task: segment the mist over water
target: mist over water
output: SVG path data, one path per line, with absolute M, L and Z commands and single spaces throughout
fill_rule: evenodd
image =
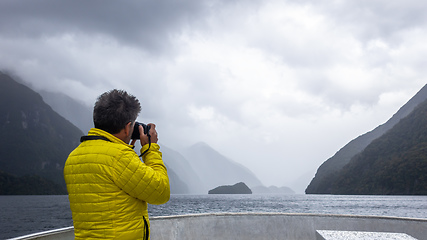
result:
M 273 212 L 296 213 L 337 214 L 365 215 L 374 216 L 391 216 L 427 219 L 427 196 L 348 196 L 326 195 L 301 195 L 297 194 L 287 195 L 172 195 L 170 201 L 163 205 L 149 205 L 149 213 L 151 217 L 162 216 L 207 213 L 230 212 Z M 71 212 L 69 206 L 68 195 L 58 196 L 0 196 L 0 239 L 10 238 L 37 232 L 64 227 L 72 226 Z

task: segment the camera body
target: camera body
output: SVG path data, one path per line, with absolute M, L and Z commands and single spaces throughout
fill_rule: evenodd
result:
M 143 128 L 144 134 L 145 134 L 150 137 L 149 132 L 149 131 L 151 127 L 150 125 L 147 125 L 143 123 L 135 122 L 135 124 L 134 129 L 132 134 L 131 139 L 140 139 L 139 125 L 141 125 Z

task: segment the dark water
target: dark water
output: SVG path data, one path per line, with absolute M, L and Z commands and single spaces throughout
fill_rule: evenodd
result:
M 406 217 L 427 219 L 427 196 L 347 196 L 325 195 L 173 195 L 168 203 L 161 206 L 149 205 L 150 216 L 159 216 L 222 212 L 274 212 L 299 213 L 344 214 Z M 0 196 L 0 239 L 10 238 L 27 234 L 64 227 L 72 226 L 71 214 L 67 195 L 59 196 Z

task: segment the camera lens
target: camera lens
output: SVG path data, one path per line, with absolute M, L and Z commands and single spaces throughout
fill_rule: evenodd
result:
M 132 139 L 140 139 L 139 125 L 142 123 L 136 122 L 135 123 L 135 124 L 131 138 Z

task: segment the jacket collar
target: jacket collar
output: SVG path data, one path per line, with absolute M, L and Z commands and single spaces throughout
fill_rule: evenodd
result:
M 120 139 L 109 133 L 103 130 L 96 128 L 91 128 L 88 133 L 88 136 L 101 136 L 106 138 L 112 142 L 115 143 L 117 143 L 125 145 L 131 148 L 135 147 L 124 142 Z

